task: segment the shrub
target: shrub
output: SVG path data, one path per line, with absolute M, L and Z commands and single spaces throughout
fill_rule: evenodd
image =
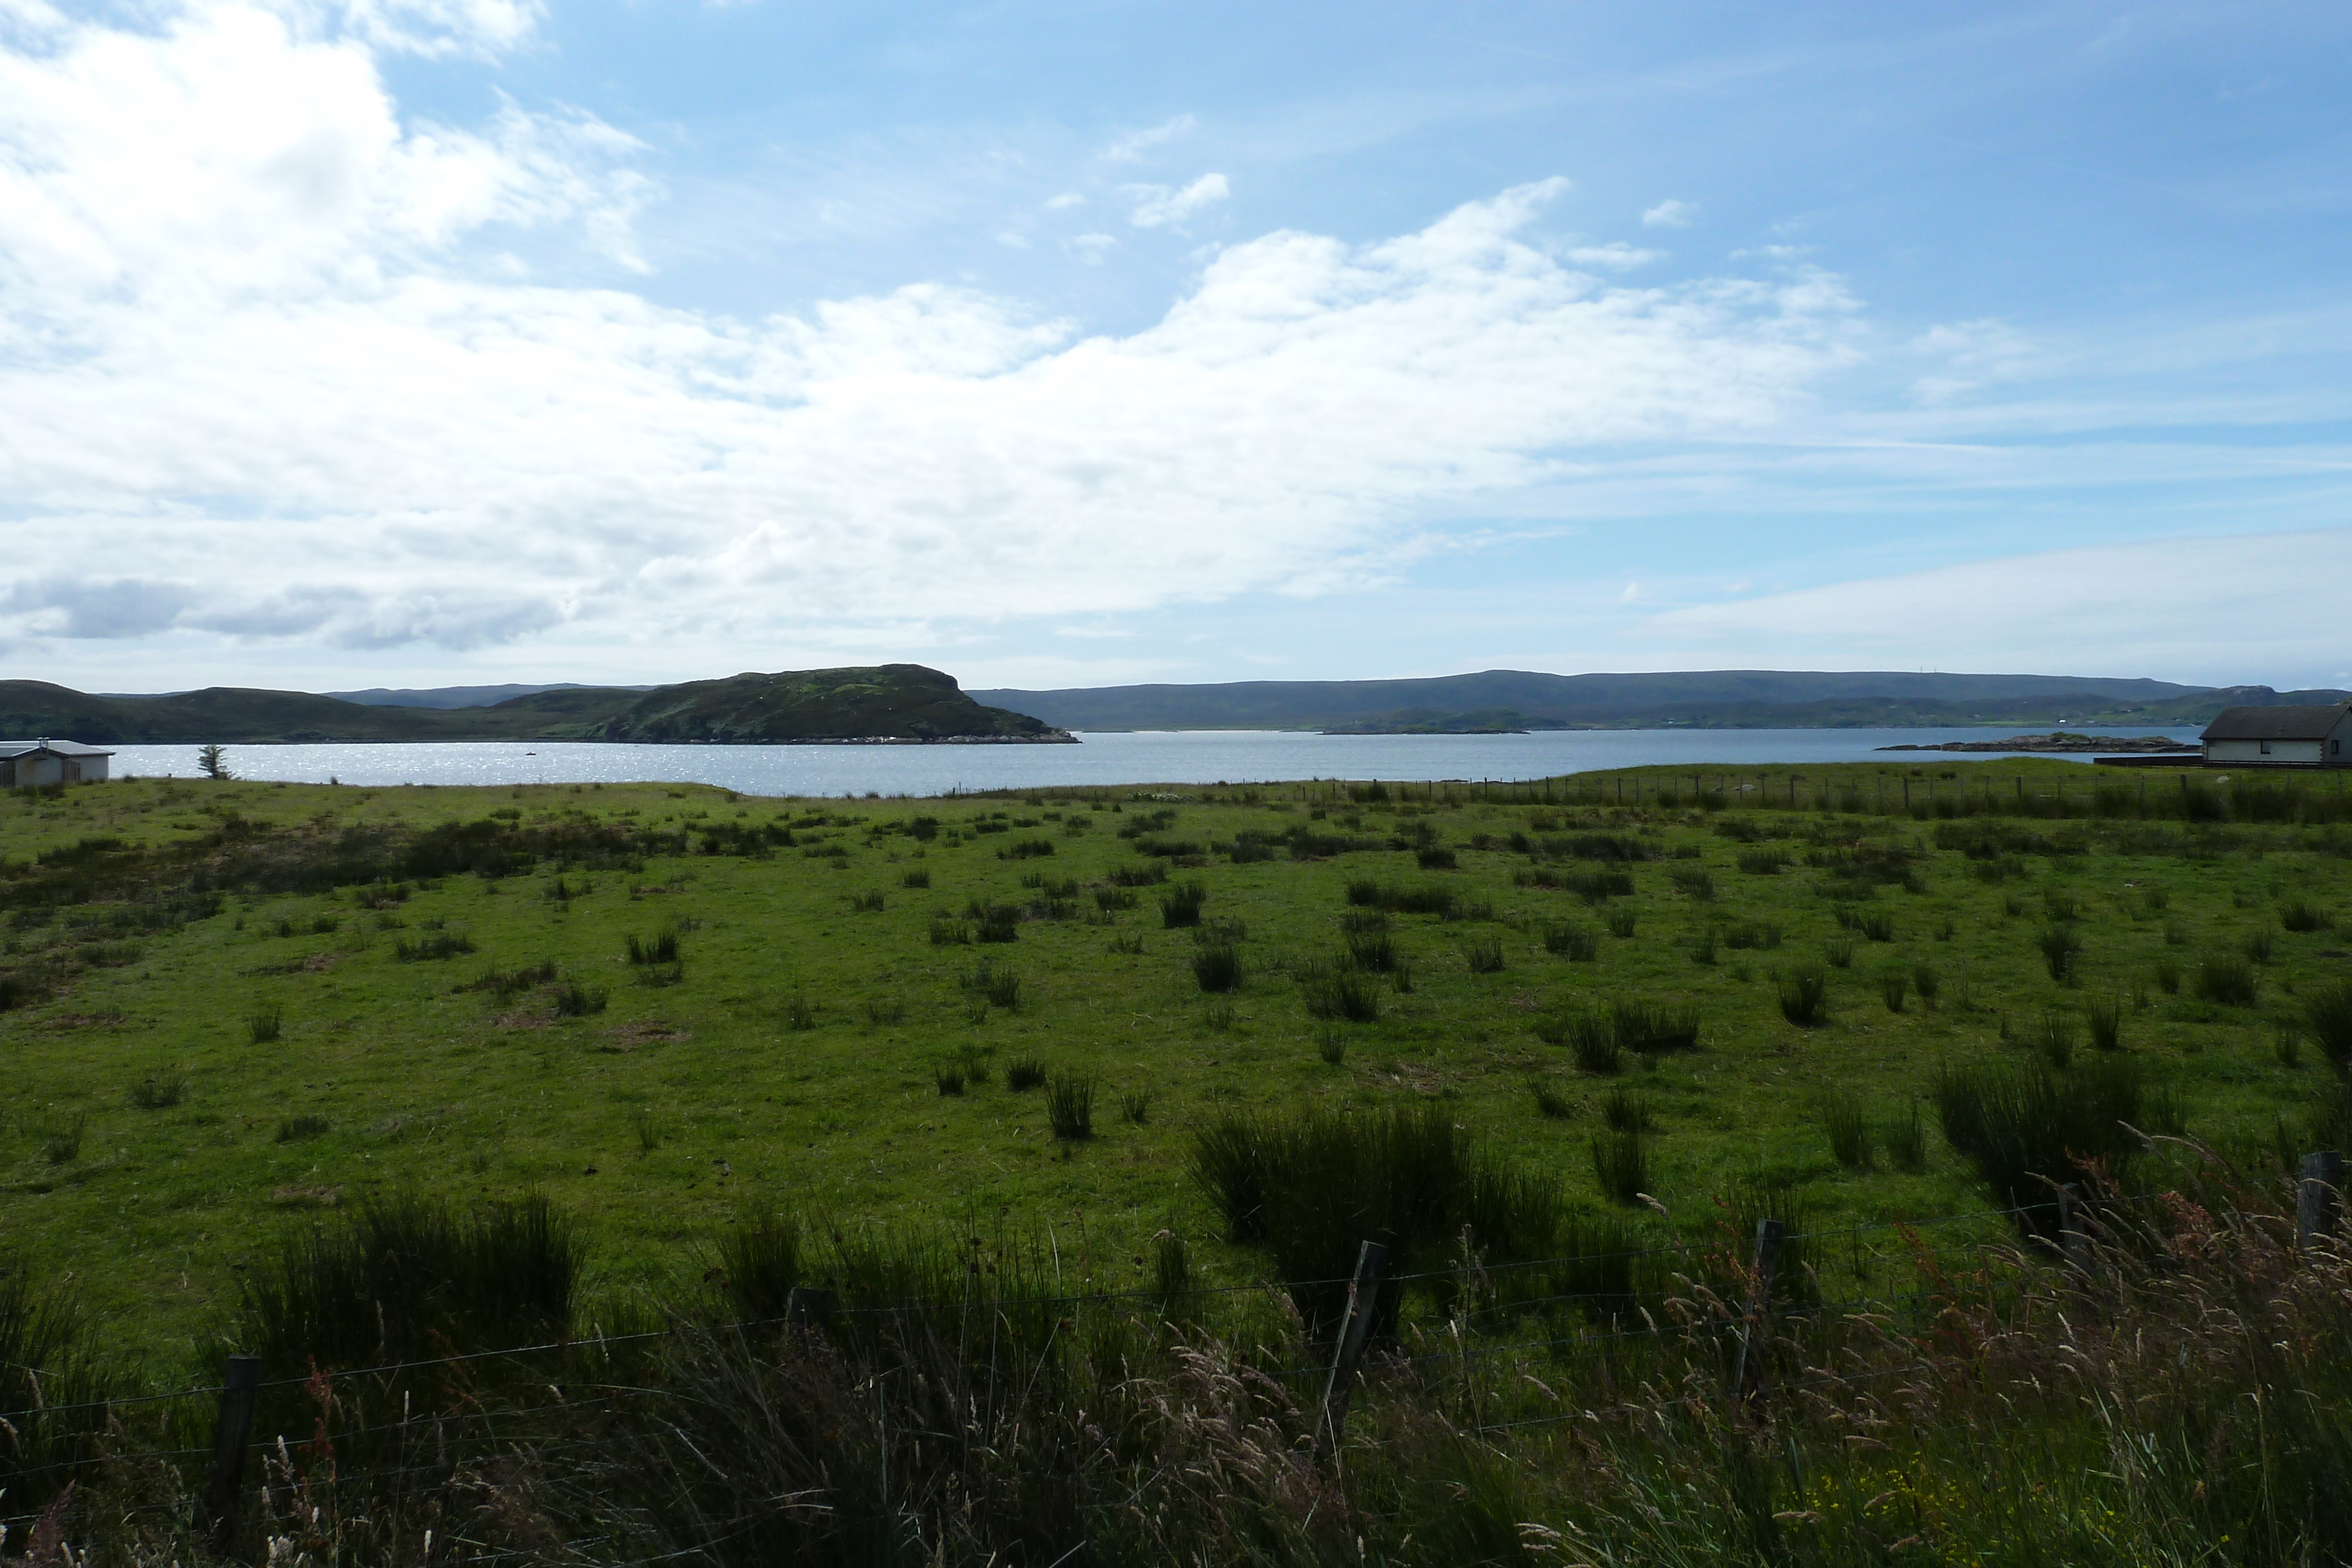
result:
M 1502 942 L 1499 937 L 1488 937 L 1465 943 L 1463 948 L 1465 965 L 1472 974 L 1500 973 L 1506 967 L 1506 958 Z
M 1055 1074 L 1046 1088 L 1046 1111 L 1053 1135 L 1058 1140 L 1079 1141 L 1091 1138 L 1093 1131 L 1092 1117 L 1097 1082 L 1091 1075 Z
M 2080 939 L 2070 925 L 2053 924 L 2044 927 L 2037 941 L 2051 979 L 2063 984 L 2071 982 L 2081 948 Z
M 1012 1061 L 1006 1064 L 1006 1087 L 1010 1091 L 1018 1092 L 1043 1086 L 1047 1079 L 1046 1070 L 1042 1061 L 1033 1056 L 1024 1056 Z
M 1833 1159 L 1842 1168 L 1866 1172 L 1874 1166 L 1874 1155 L 1867 1116 L 1860 1097 L 1845 1090 L 1832 1090 L 1821 1100 L 1819 1113 Z
M 1969 1163 L 1997 1202 L 2020 1208 L 2020 1221 L 2031 1232 L 2048 1234 L 2056 1228 L 2049 1184 L 2081 1180 L 2103 1162 L 2105 1174 L 2119 1178 L 2140 1147 L 2127 1127 L 2140 1123 L 2143 1077 L 2134 1060 L 2118 1056 L 2092 1062 L 2067 1073 L 2035 1061 L 2015 1068 L 2000 1062 L 1945 1068 L 1936 1075 L 1933 1096 L 1944 1137 Z
M 151 1111 L 173 1108 L 182 1103 L 185 1095 L 185 1079 L 180 1072 L 168 1071 L 148 1075 L 133 1084 L 129 1092 L 129 1103 L 135 1108 Z
M 2286 931 L 2297 933 L 2315 932 L 2326 928 L 2329 923 L 2326 915 L 2301 899 L 2282 904 L 2279 915 L 2281 926 Z
M 1599 946 L 1598 937 L 1592 927 L 1579 922 L 1546 922 L 1540 929 L 1542 946 L 1548 953 L 1565 956 L 1572 961 L 1588 962 L 1597 958 Z
M 1590 1150 L 1594 1174 L 1602 1194 L 1611 1201 L 1627 1207 L 1637 1206 L 1649 1185 L 1646 1140 L 1641 1133 L 1628 1131 L 1595 1134 L 1591 1140 Z
M 1175 885 L 1161 895 L 1159 902 L 1164 928 L 1194 927 L 1200 924 L 1202 907 L 1208 897 L 1206 885 L 1195 881 Z
M 1239 947 L 1230 943 L 1216 943 L 1200 948 L 1192 958 L 1192 967 L 1200 988 L 1206 993 L 1229 993 L 1240 988 L 1244 975 L 1244 964 Z
M 1820 967 L 1806 966 L 1792 970 L 1780 977 L 1777 985 L 1780 1009 L 1786 1021 L 1802 1028 L 1819 1027 L 1828 1019 L 1828 976 Z
M 2203 957 L 2200 962 L 2193 979 L 2193 990 L 2200 999 L 2222 1005 L 2251 1006 L 2256 999 L 2257 981 L 2252 966 L 2242 956 L 2219 955 Z

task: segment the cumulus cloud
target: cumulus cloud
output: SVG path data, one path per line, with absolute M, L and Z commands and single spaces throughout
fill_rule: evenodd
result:
M 1366 246 L 1286 230 L 1221 249 L 1160 321 L 1124 335 L 1086 335 L 1011 300 L 928 284 L 756 320 L 657 305 L 627 288 L 537 284 L 508 255 L 516 235 L 631 259 L 630 215 L 647 195 L 625 137 L 593 120 L 507 109 L 472 130 L 404 121 L 364 38 L 313 28 L 282 9 L 217 0 L 138 29 L 85 21 L 0 57 L 0 473 L 14 516 L 0 574 L 0 638 L 210 634 L 366 649 L 412 643 L 463 648 L 545 636 L 712 641 L 814 628 L 1092 612 L 1341 581 L 1406 549 L 1430 513 L 1572 473 L 1580 446 L 1759 434 L 1775 426 L 1847 351 L 1852 300 L 1824 274 L 1625 288 L 1563 262 L 1529 233 L 1559 181 L 1465 204 L 1419 231 Z M 1224 183 L 1208 176 L 1168 199 L 1217 200 Z
M 1612 242 L 1606 245 L 1572 246 L 1565 254 L 1571 265 L 1587 267 L 1599 267 L 1615 271 L 1628 271 L 1654 264 L 1663 258 L 1664 252 L 1637 248 L 1622 242 Z
M 1137 204 L 1130 212 L 1130 222 L 1137 227 L 1149 228 L 1175 225 L 1206 207 L 1229 198 L 1229 184 L 1223 174 L 1211 172 L 1181 189 L 1158 185 L 1129 185 L 1121 191 Z
M 1696 215 L 1696 204 L 1669 198 L 1644 211 L 1641 218 L 1646 226 L 1679 227 L 1687 226 Z
M 2045 672 L 2209 679 L 2214 672 L 2309 667 L 2314 644 L 2309 627 L 2334 624 L 2338 585 L 2352 568 L 2352 528 L 2158 539 L 2031 553 L 1669 611 L 1647 620 L 1637 641 L 1694 660 L 1734 651 L 1762 663 L 1795 655 L 1823 662 L 1821 667 L 2015 670 L 2028 664 Z

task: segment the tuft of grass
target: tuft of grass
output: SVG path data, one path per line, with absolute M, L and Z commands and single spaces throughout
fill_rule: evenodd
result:
M 1008 944 L 1018 939 L 1021 911 L 1017 904 L 984 904 L 977 907 L 974 938 L 981 944 Z
M 560 1017 L 582 1017 L 603 1013 L 610 998 L 608 990 L 603 988 L 590 987 L 574 978 L 566 981 L 556 992 L 554 998 L 555 1013 Z
M 330 1121 L 325 1116 L 314 1113 L 301 1113 L 281 1119 L 275 1132 L 275 1142 L 281 1144 L 297 1143 L 322 1135 L 331 1130 Z
M 929 943 L 934 946 L 952 946 L 970 945 L 973 939 L 972 930 L 969 923 L 937 916 L 929 922 Z
M 633 1110 L 631 1121 L 641 1155 L 648 1155 L 658 1151 L 665 1141 L 664 1134 L 649 1110 L 642 1105 Z
M 1034 1056 L 1022 1056 L 1006 1063 L 1005 1079 L 1008 1091 L 1018 1092 L 1044 1086 L 1047 1080 L 1047 1071 L 1044 1062 Z
M 2292 1021 L 2283 1021 L 2273 1026 L 2273 1053 L 2282 1067 L 2290 1071 L 2299 1070 L 2302 1063 L 2303 1031 L 2301 1026 Z
M 1219 942 L 1199 947 L 1192 961 L 1192 968 L 1201 991 L 1211 993 L 1231 993 L 1240 988 L 1244 977 L 1244 963 L 1240 948 L 1230 942 Z
M 282 1009 L 274 1002 L 257 1008 L 247 1015 L 246 1021 L 248 1042 L 254 1045 L 272 1043 L 281 1040 L 283 1024 Z
M 1923 961 L 1915 965 L 1911 972 L 1912 986 L 1923 1005 L 1931 1009 L 1935 1008 L 1940 989 L 1940 975 L 1934 967 Z
M 863 1004 L 863 1011 L 867 1022 L 875 1027 L 892 1027 L 903 1023 L 906 1014 L 906 1005 L 902 999 L 892 998 L 870 998 Z
M 1823 957 L 1830 967 L 1843 969 L 1852 967 L 1855 947 L 1850 938 L 1832 938 L 1823 945 Z
M 1605 923 L 1612 935 L 1619 939 L 1631 939 L 1636 935 L 1638 912 L 1631 907 L 1612 907 L 1606 915 Z
M 1318 1032 L 1317 1055 L 1326 1065 L 1336 1068 L 1343 1064 L 1347 1050 L 1347 1040 L 1342 1032 L 1327 1027 Z
M 2065 924 L 2053 924 L 2045 926 L 2040 935 L 2037 943 L 2051 978 L 2062 984 L 2072 984 L 2082 946 L 2079 936 L 2072 925 Z
M 1905 1012 L 1906 998 L 1911 980 L 1909 973 L 1900 967 L 1890 967 L 1880 975 L 1880 989 L 1882 998 L 1888 1011 L 1897 1013 Z
M 1647 1133 L 1654 1129 L 1655 1113 L 1646 1098 L 1621 1087 L 1612 1090 L 1602 1103 L 1602 1114 L 1607 1126 L 1613 1131 L 1622 1133 Z
M 2314 988 L 2304 997 L 2304 1021 L 2319 1051 L 2339 1073 L 2352 1076 L 2352 980 L 2341 980 Z
M 1716 895 L 1716 887 L 1710 872 L 1698 868 L 1676 868 L 1671 873 L 1671 880 L 1678 891 L 1694 899 L 1705 901 L 1713 899 Z
M 2122 1049 L 2121 1029 L 2125 1007 L 2122 998 L 2110 994 L 2085 998 L 2083 1012 L 2093 1048 L 2102 1052 L 2112 1052 Z
M 1489 936 L 1472 940 L 1465 944 L 1463 949 L 1465 966 L 1474 974 L 1498 973 L 1506 968 L 1506 956 L 1500 937 Z
M 880 890 L 868 893 L 848 894 L 848 902 L 854 913 L 882 913 L 886 907 L 886 895 Z
M 2250 933 L 2242 939 L 2241 949 L 2251 962 L 2259 965 L 2268 965 L 2272 960 L 2273 946 L 2273 935 L 2265 928 Z
M 1647 1142 L 1640 1132 L 1627 1131 L 1594 1134 L 1590 1143 L 1591 1159 L 1597 1182 L 1604 1197 L 1620 1206 L 1635 1207 L 1650 1185 Z
M 185 1098 L 186 1087 L 184 1076 L 177 1071 L 165 1071 L 147 1075 L 132 1084 L 128 1093 L 129 1103 L 135 1108 L 152 1111 L 173 1108 L 181 1104 Z
M 1149 1122 L 1152 1097 L 1150 1091 L 1129 1091 L 1120 1096 L 1120 1109 L 1122 1119 L 1130 1125 L 1143 1125 Z
M 1161 894 L 1159 901 L 1163 926 L 1170 929 L 1196 926 L 1201 923 L 1202 911 L 1209 894 L 1204 883 L 1194 881 L 1173 885 Z
M 2035 1048 L 2051 1067 L 2063 1071 L 2071 1065 L 2074 1050 L 2075 1030 L 2074 1019 L 2054 1009 L 2044 1009 L 2033 1041 Z
M 1529 1078 L 1528 1086 L 1539 1113 L 1548 1120 L 1564 1120 L 1573 1116 L 1575 1103 L 1541 1077 Z
M 2179 966 L 2168 959 L 2158 961 L 2154 970 L 2154 976 L 2159 989 L 2167 995 L 2178 994 L 2183 974 Z
M 780 1004 L 780 1014 L 782 1024 L 788 1031 L 803 1032 L 814 1030 L 819 1022 L 819 1006 L 804 991 L 796 989 L 784 997 Z
M 625 939 L 626 959 L 633 966 L 668 965 L 680 962 L 678 933 L 674 927 L 666 927 L 648 939 L 631 933 Z
M 2128 1128 L 2140 1124 L 2144 1089 L 2142 1071 L 2133 1058 L 2105 1058 L 2064 1073 L 2038 1060 L 2018 1066 L 1990 1062 L 1944 1068 L 1936 1076 L 1932 1096 L 1945 1139 L 1969 1165 L 1997 1203 L 2019 1208 L 2021 1223 L 2032 1232 L 2046 1234 L 2055 1229 L 2054 1206 L 2049 1198 L 2050 1184 L 2081 1179 L 2099 1168 L 2118 1180 L 2141 1146 Z
M 1700 1030 L 1700 1018 L 1696 1007 L 1679 1007 L 1637 998 L 1619 998 L 1610 1005 L 1608 1020 L 1616 1042 L 1622 1049 L 1647 1055 L 1695 1048 Z
M 900 879 L 902 888 L 908 890 L 926 890 L 931 886 L 931 872 L 926 868 L 917 868 L 905 871 Z
M 1834 1160 L 1842 1168 L 1864 1173 L 1874 1167 L 1874 1153 L 1867 1114 L 1859 1096 L 1846 1090 L 1833 1090 L 1823 1096 L 1818 1112 Z
M 2233 955 L 2210 955 L 2200 960 L 2191 983 L 2196 997 L 2216 1004 L 2233 1006 L 2252 1006 L 2256 998 L 2258 985 L 2253 967 L 2245 957 Z
M 1743 873 L 1759 875 L 1772 875 L 1778 873 L 1791 863 L 1791 859 L 1786 852 L 1775 849 L 1756 849 L 1740 852 L 1737 856 L 1738 868 Z
M 1887 1128 L 1885 1143 L 1889 1160 L 1897 1169 L 1908 1174 L 1918 1174 L 1926 1169 L 1927 1157 L 1926 1126 L 1916 1098 L 1907 1102 L 1904 1110 Z
M 2280 906 L 2279 918 L 2282 928 L 2293 933 L 2309 933 L 2326 929 L 2330 923 L 2327 915 L 2300 898 L 2284 903 Z
M 934 1077 L 938 1094 L 942 1097 L 960 1097 L 965 1092 L 966 1080 L 964 1073 L 957 1067 L 949 1066 L 935 1069 Z
M 1815 1028 L 1826 1023 L 1829 1014 L 1827 973 L 1817 967 L 1803 966 L 1780 976 L 1777 986 L 1780 1010 L 1787 1021 L 1801 1028 Z
M 46 1163 L 54 1166 L 68 1165 L 79 1159 L 89 1121 L 87 1113 L 78 1113 L 70 1117 L 50 1124 L 46 1131 L 41 1147 L 41 1156 Z
M 1093 1110 L 1097 1081 L 1091 1075 L 1055 1074 L 1046 1087 L 1046 1112 L 1053 1135 L 1059 1140 L 1078 1142 L 1093 1136 Z
M 1294 973 L 1309 1014 L 1314 1018 L 1358 1022 L 1375 1022 L 1379 1015 L 1379 998 L 1374 985 L 1359 972 L 1328 962 L 1311 961 L 1297 967 Z
M 1694 962 L 1710 967 L 1717 961 L 1718 929 L 1711 924 L 1702 929 L 1694 939 L 1691 953 Z
M 1552 921 L 1545 923 L 1540 929 L 1540 940 L 1546 952 L 1579 962 L 1591 962 L 1598 956 L 1599 940 L 1593 928 L 1580 922 Z

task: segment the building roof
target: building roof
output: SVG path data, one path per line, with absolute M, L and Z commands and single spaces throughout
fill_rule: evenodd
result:
M 2275 706 L 2235 706 L 2223 709 L 2203 732 L 2203 740 L 2316 740 L 2326 737 L 2347 716 L 2347 706 L 2340 704 L 2324 706 L 2279 705 Z
M 110 757 L 116 754 L 110 750 L 69 740 L 42 738 L 38 739 L 0 739 L 0 759 L 8 759 L 42 752 L 66 757 Z

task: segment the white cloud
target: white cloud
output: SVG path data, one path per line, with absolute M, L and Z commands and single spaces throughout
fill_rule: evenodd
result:
M 1691 660 L 1732 656 L 1759 667 L 1932 668 L 2210 679 L 2217 673 L 2315 667 L 2314 628 L 2336 624 L 2339 585 L 2352 570 L 2352 528 L 2162 539 L 2038 552 L 1670 611 L 1644 622 L 1638 641 Z
M 1116 162 L 1132 162 L 1152 149 L 1164 145 L 1190 133 L 1197 125 L 1195 118 L 1189 112 L 1176 116 L 1158 126 L 1129 134 L 1113 142 L 1102 154 L 1107 160 Z
M 1641 219 L 1646 226 L 1681 227 L 1689 225 L 1696 214 L 1697 205 L 1669 198 L 1644 211 Z
M 1045 209 L 1056 211 L 1071 209 L 1084 204 L 1087 199 L 1083 194 L 1073 192 L 1065 192 L 1055 195 L 1044 203 Z
M 1089 233 L 1076 236 L 1066 243 L 1066 249 L 1087 265 L 1100 265 L 1118 244 L 1116 236 L 1100 233 Z
M 1130 214 L 1130 222 L 1137 227 L 1150 228 L 1179 225 L 1202 209 L 1230 197 L 1229 184 L 1224 174 L 1213 172 L 1204 174 L 1181 190 L 1161 185 L 1129 185 L 1120 193 L 1137 203 Z
M 1411 556 L 1426 514 L 1570 473 L 1577 446 L 1762 433 L 1845 359 L 1850 303 L 1832 278 L 1616 288 L 1521 238 L 1559 182 L 1466 204 L 1420 231 L 1366 246 L 1287 231 L 1223 248 L 1155 326 L 1089 338 L 1007 301 L 932 283 L 754 321 L 657 305 L 622 288 L 534 284 L 512 256 L 572 236 L 627 259 L 630 214 L 649 190 L 622 162 L 634 144 L 599 121 L 506 110 L 475 131 L 404 123 L 363 41 L 312 36 L 250 5 L 207 4 L 142 32 L 78 22 L 34 53 L 0 47 L 0 470 L 10 511 L 0 564 L 0 639 L 294 639 L 314 648 L 465 647 L 562 637 L 575 645 L 728 646 L 789 634 L 800 645 L 870 628 L 1121 611 L 1244 591 L 1343 582 Z
M 1612 242 L 1606 245 L 1572 246 L 1566 253 L 1567 259 L 1574 266 L 1621 271 L 1637 269 L 1663 259 L 1664 252 L 1635 248 L 1622 242 Z

